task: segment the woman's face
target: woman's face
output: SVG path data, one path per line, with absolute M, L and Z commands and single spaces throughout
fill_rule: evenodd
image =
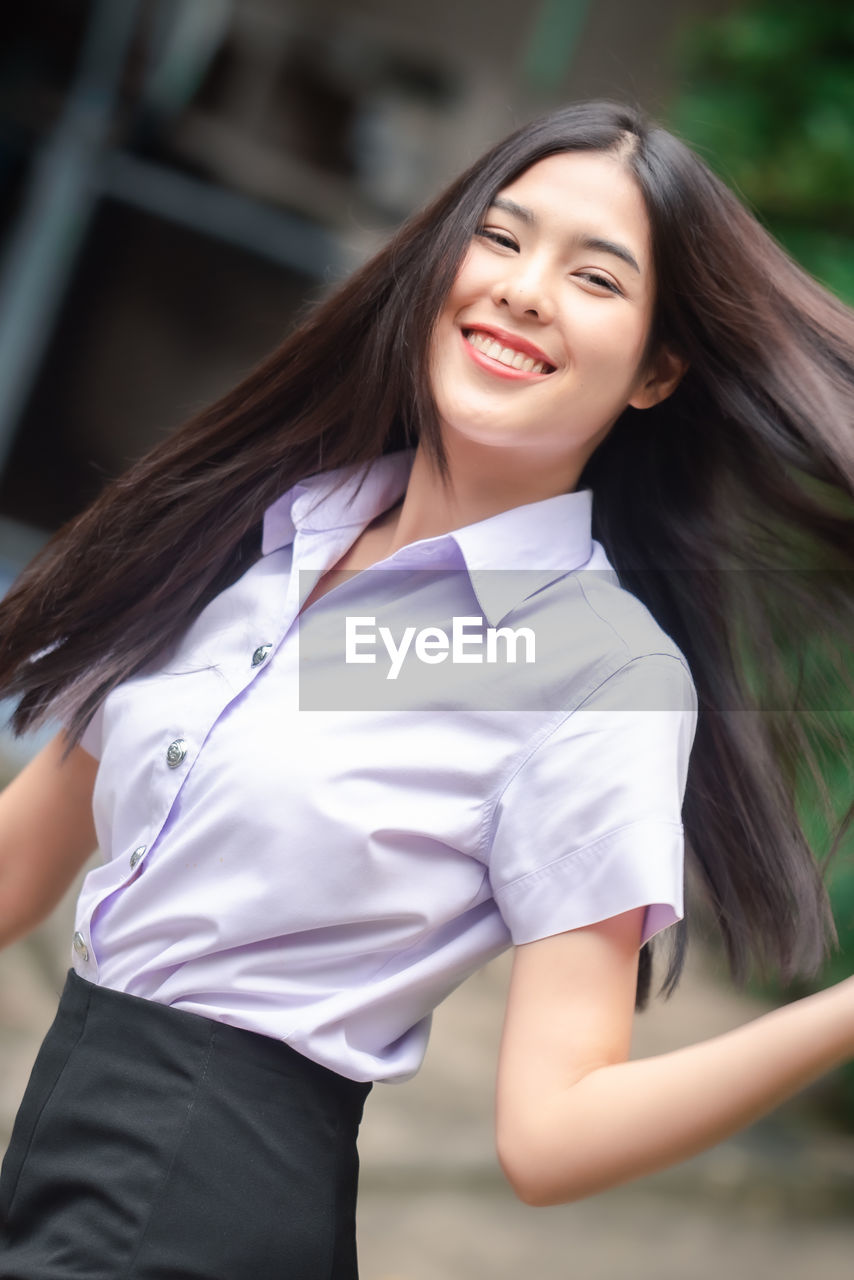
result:
M 638 188 L 619 160 L 605 153 L 561 153 L 536 163 L 497 195 L 469 249 L 440 314 L 431 347 L 432 384 L 444 436 L 450 446 L 454 432 L 484 446 L 524 447 L 526 458 L 557 468 L 573 485 L 586 460 L 628 404 L 644 407 L 664 397 L 660 377 L 641 366 L 653 313 L 654 289 L 648 217 Z

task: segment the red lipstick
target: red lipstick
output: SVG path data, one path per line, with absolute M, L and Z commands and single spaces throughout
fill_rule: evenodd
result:
M 525 339 L 492 325 L 473 325 L 464 327 L 461 331 L 462 341 L 469 356 L 477 365 L 496 376 L 516 380 L 538 380 L 549 376 L 554 370 L 554 366 L 546 353 Z M 546 369 L 541 372 L 537 371 L 517 369 L 502 363 L 471 344 L 466 336 L 470 333 L 483 334 L 505 346 L 546 365 Z

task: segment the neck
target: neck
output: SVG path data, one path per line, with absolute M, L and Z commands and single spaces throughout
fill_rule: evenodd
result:
M 412 542 L 446 533 L 517 507 L 573 491 L 578 481 L 578 468 L 560 474 L 553 466 L 533 464 L 529 451 L 504 448 L 486 448 L 466 440 L 455 438 L 445 444 L 449 467 L 448 483 L 443 484 L 434 464 L 421 443 L 416 449 L 412 469 L 403 499 L 381 519 L 390 536 L 389 554 Z

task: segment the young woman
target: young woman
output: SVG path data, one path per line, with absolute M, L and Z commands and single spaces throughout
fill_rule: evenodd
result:
M 421 1061 L 432 1008 L 470 972 L 512 942 L 516 948 L 496 1094 L 499 1159 L 517 1194 L 534 1205 L 576 1199 L 684 1158 L 732 1133 L 854 1053 L 854 978 L 718 1038 L 649 1060 L 627 1062 L 632 1014 L 648 997 L 651 937 L 672 924 L 677 939 L 664 990 L 676 983 L 683 958 L 682 834 L 739 979 L 751 958 L 788 974 L 815 970 L 834 931 L 827 899 L 795 805 L 808 765 L 820 766 L 819 716 L 797 662 L 817 637 L 831 656 L 851 637 L 854 333 L 851 313 L 796 267 L 701 161 L 673 137 L 620 105 L 573 105 L 525 127 L 487 154 L 322 306 L 243 383 L 139 462 L 40 555 L 2 604 L 1 687 L 18 695 L 17 729 L 58 714 L 66 728 L 4 792 L 0 814 L 0 890 L 5 941 L 24 934 L 52 908 L 98 839 L 106 861 L 88 875 L 79 902 L 69 981 L 27 1090 L 0 1180 L 4 1278 L 355 1277 L 356 1130 L 371 1081 L 409 1076 Z

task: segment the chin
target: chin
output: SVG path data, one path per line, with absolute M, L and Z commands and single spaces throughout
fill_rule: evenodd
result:
M 445 409 L 437 405 L 442 429 L 448 436 L 473 443 L 506 447 L 521 447 L 532 442 L 533 435 L 536 431 L 536 422 L 520 421 L 519 415 L 502 414 L 501 407 L 463 404 L 456 404 Z

